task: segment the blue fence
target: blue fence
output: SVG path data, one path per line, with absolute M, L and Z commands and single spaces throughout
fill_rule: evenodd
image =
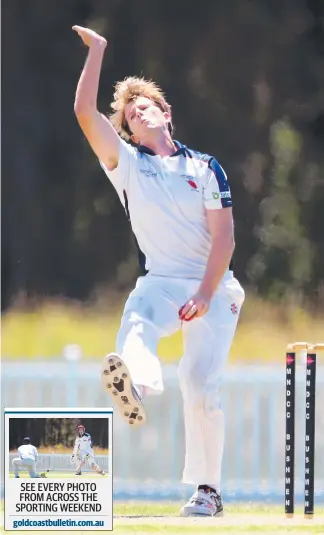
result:
M 222 480 L 223 496 L 228 500 L 254 500 L 283 501 L 284 495 L 285 380 L 285 368 L 276 366 L 270 367 L 243 366 L 227 368 L 221 389 L 222 404 L 226 417 L 226 436 Z M 164 366 L 165 392 L 160 396 L 147 398 L 148 422 L 143 428 L 135 429 L 128 427 L 116 414 L 114 420 L 114 491 L 116 498 L 185 499 L 193 490 L 181 483 L 184 454 L 184 434 L 181 398 L 175 366 Z M 110 405 L 110 399 L 101 387 L 98 365 L 79 361 L 14 363 L 2 362 L 2 399 L 6 407 L 102 407 Z M 305 369 L 302 363 L 297 366 L 296 419 L 296 497 L 299 502 L 303 497 L 305 396 Z M 319 498 L 324 499 L 324 465 L 323 461 L 324 443 L 324 367 L 319 367 L 317 374 L 317 387 L 315 495 Z

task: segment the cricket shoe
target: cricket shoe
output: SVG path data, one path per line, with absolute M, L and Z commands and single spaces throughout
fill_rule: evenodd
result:
M 77 471 L 76 473 L 75 471 L 75 475 L 80 476 L 78 475 L 82 475 L 81 472 L 81 471 Z
M 180 511 L 180 516 L 184 517 L 193 516 L 208 516 L 223 517 L 223 507 L 222 503 L 221 496 L 215 492 L 197 489 L 193 495 Z
M 101 375 L 103 386 L 112 397 L 122 416 L 130 425 L 137 426 L 146 423 L 146 414 L 140 394 L 132 382 L 128 368 L 122 359 L 116 353 L 111 353 L 104 358 L 102 364 Z

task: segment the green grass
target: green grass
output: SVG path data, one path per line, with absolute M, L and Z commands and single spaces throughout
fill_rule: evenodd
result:
M 108 295 L 94 306 L 83 306 L 78 303 L 61 299 L 44 302 L 31 310 L 15 305 L 2 316 L 2 354 L 4 359 L 37 358 L 61 358 L 64 345 L 74 343 L 82 347 L 84 358 L 99 359 L 115 348 L 115 341 L 126 296 L 112 297 Z M 288 301 L 275 305 L 252 295 L 247 295 L 243 308 L 238 328 L 230 354 L 230 362 L 282 362 L 287 343 L 302 340 L 313 342 L 323 342 L 323 316 L 306 311 L 307 308 Z M 169 338 L 162 339 L 159 346 L 159 355 L 164 362 L 173 362 L 178 360 L 182 353 L 182 335 L 179 333 Z M 111 302 L 116 303 L 111 310 Z
M 187 518 L 183 519 L 179 517 L 180 503 L 154 503 L 128 502 L 126 503 L 116 503 L 114 509 L 114 531 L 120 535 L 134 534 L 139 535 L 159 535 L 163 534 L 174 535 L 208 535 L 212 533 L 219 535 L 227 535 L 236 534 L 243 535 L 256 534 L 269 535 L 275 533 L 279 535 L 292 534 L 296 535 L 311 534 L 324 534 L 324 510 L 317 511 L 313 521 L 304 521 L 301 507 L 296 507 L 296 514 L 294 519 L 285 519 L 282 506 L 275 506 L 260 504 L 234 504 L 226 505 L 226 512 L 224 518 Z M 82 535 L 99 532 L 82 530 L 74 532 Z M 36 531 L 40 535 L 47 535 L 47 531 Z M 61 535 L 66 535 L 72 531 L 59 531 Z M 19 535 L 27 532 L 14 530 Z M 112 533 L 107 531 L 100 531 L 105 534 Z
M 72 452 L 72 448 L 70 447 L 66 447 L 65 445 L 61 444 L 55 444 L 57 445 L 45 446 L 39 446 L 37 449 L 39 454 L 68 454 L 71 458 Z M 96 445 L 95 450 L 96 455 L 108 455 L 109 453 L 109 449 L 107 448 L 102 448 Z M 8 452 L 17 455 L 17 449 L 12 449 Z
M 158 503 L 154 502 L 134 501 L 129 501 L 124 503 L 116 502 L 114 506 L 114 512 L 115 516 L 131 516 L 135 515 L 143 517 L 156 516 L 172 516 L 177 517 L 179 514 L 179 510 L 183 504 L 182 502 L 162 502 Z M 225 504 L 225 508 L 226 516 L 234 514 L 251 515 L 255 514 L 267 516 L 272 515 L 282 515 L 284 510 L 283 505 L 279 505 L 256 503 L 238 503 Z M 295 517 L 302 516 L 303 512 L 303 506 L 295 506 Z M 324 521 L 324 512 L 323 508 L 318 507 L 316 513 Z
M 163 502 L 157 503 L 155 502 L 129 501 L 125 503 L 116 502 L 114 506 L 114 514 L 117 516 L 121 515 L 124 516 L 129 516 L 136 515 L 144 517 L 149 516 L 179 516 L 179 510 L 183 504 L 180 502 Z M 274 506 L 270 505 L 254 504 L 230 504 L 226 506 L 226 514 L 237 513 L 249 513 L 258 512 L 258 514 L 280 514 L 282 511 L 282 507 L 276 505 Z
M 114 524 L 114 531 L 120 535 L 127 535 L 131 534 L 144 535 L 159 534 L 181 535 L 183 534 L 208 535 L 212 533 L 216 535 L 226 535 L 235 534 L 246 535 L 253 534 L 272 535 L 276 533 L 279 535 L 293 534 L 291 535 L 318 534 L 323 535 L 323 526 L 286 526 L 278 525 L 274 523 L 269 526 L 258 525 L 224 526 L 205 526 L 200 525 L 190 526 L 171 526 L 168 524 L 162 525 L 150 525 L 152 526 L 143 525 L 129 526 L 125 527 Z
M 258 504 L 227 504 L 224 519 L 207 519 L 195 518 L 183 519 L 179 518 L 179 510 L 182 503 L 147 503 L 129 502 L 124 504 L 116 503 L 114 507 L 114 531 L 120 535 L 135 534 L 139 535 L 162 534 L 187 535 L 194 534 L 205 535 L 213 533 L 222 534 L 232 534 L 237 533 L 243 535 L 258 533 L 265 535 L 276 532 L 281 535 L 290 534 L 323 534 L 324 514 L 320 513 L 321 526 L 318 521 L 304 521 L 301 507 L 296 508 L 296 515 L 292 522 L 284 518 L 283 507 Z

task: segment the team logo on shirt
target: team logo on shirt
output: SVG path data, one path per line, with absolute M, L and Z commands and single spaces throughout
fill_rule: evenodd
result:
M 153 178 L 157 177 L 157 172 L 154 172 L 148 169 L 140 169 L 140 172 L 146 176 L 147 177 L 155 177 Z
M 219 193 L 217 192 L 213 192 L 212 195 L 215 200 L 218 200 L 219 198 L 223 199 L 225 198 L 229 199 L 231 198 L 231 194 L 230 191 L 227 191 Z
M 237 314 L 238 313 L 238 309 L 237 305 L 233 302 L 231 305 L 231 311 L 233 314 Z
M 193 191 L 198 191 L 198 187 L 197 185 L 194 177 L 189 175 L 181 175 L 181 177 L 185 179 L 190 187 Z

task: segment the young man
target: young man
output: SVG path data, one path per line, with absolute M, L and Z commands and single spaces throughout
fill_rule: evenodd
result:
M 184 354 L 179 366 L 180 384 L 183 398 L 186 439 L 186 451 L 183 481 L 197 486 L 193 496 L 179 513 L 184 516 L 194 515 L 221 516 L 223 511 L 220 493 L 221 467 L 224 437 L 224 419 L 218 397 L 218 386 L 234 335 L 241 306 L 244 299 L 244 291 L 233 275 L 231 260 L 234 248 L 234 238 L 231 195 L 225 172 L 215 158 L 193 151 L 173 139 L 171 109 L 159 87 L 153 82 L 133 77 L 117 83 L 112 106 L 114 112 L 108 119 L 97 110 L 97 96 L 102 59 L 107 44 L 105 39 L 89 29 L 73 27 L 90 50 L 76 90 L 75 112 L 81 128 L 98 158 L 103 169 L 115 188 L 129 218 L 140 250 L 139 255 L 146 275 L 139 278 L 126 303 L 117 340 L 117 353 L 106 356 L 102 368 L 103 385 L 112 396 L 126 421 L 134 426 L 145 422 L 146 416 L 143 400 L 148 394 L 161 392 L 163 388 L 161 368 L 157 353 L 158 340 L 182 328 L 184 343 Z
M 85 428 L 82 424 L 77 427 L 77 434 L 71 459 L 72 463 L 76 462 L 76 475 L 81 475 L 81 468 L 87 463 L 92 470 L 102 475 L 105 475 L 105 473 L 95 462 L 94 457 L 94 453 L 90 434 L 85 432 Z
M 19 478 L 19 470 L 27 470 L 31 478 L 42 478 L 46 477 L 45 473 L 38 474 L 36 471 L 36 465 L 38 454 L 36 447 L 32 445 L 29 437 L 25 437 L 23 440 L 23 444 L 18 448 L 18 457 L 14 458 L 12 462 L 14 469 L 15 478 Z

